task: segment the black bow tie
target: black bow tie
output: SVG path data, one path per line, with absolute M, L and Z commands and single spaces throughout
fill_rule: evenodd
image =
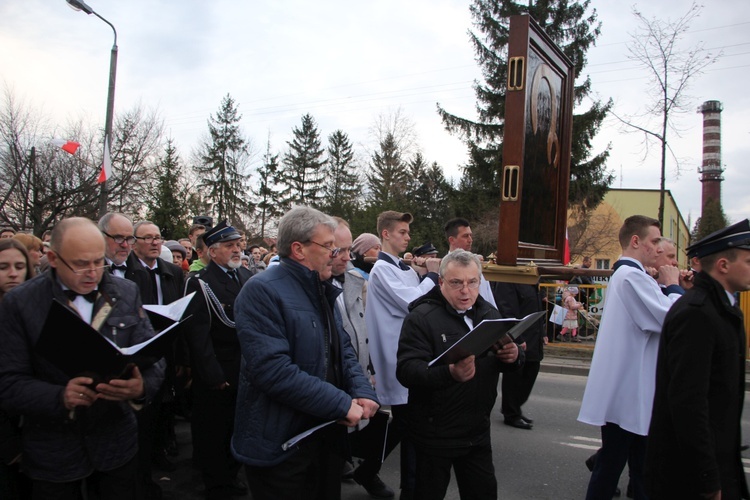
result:
M 64 293 L 72 303 L 76 298 L 76 297 L 81 296 L 89 302 L 94 303 L 96 299 L 98 294 L 98 290 L 94 290 L 86 294 L 80 294 L 72 290 L 63 290 Z
M 110 266 L 110 272 L 113 273 L 117 270 L 119 270 L 123 272 L 123 273 L 127 271 L 127 267 L 125 264 L 117 265 L 113 263 Z
M 463 312 L 457 312 L 457 314 L 463 318 L 465 316 L 469 318 L 473 321 L 477 320 L 476 319 L 476 309 L 472 307 L 472 308 Z
M 342 284 L 345 282 L 345 273 L 343 273 L 339 275 L 333 275 L 332 278 Z

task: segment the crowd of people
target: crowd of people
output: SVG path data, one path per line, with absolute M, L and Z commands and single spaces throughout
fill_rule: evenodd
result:
M 491 416 L 500 388 L 504 424 L 531 431 L 535 422 L 521 411 L 533 389 L 547 341 L 547 318 L 540 319 L 513 342 L 497 342 L 481 351 L 444 362 L 434 361 L 483 320 L 522 317 L 545 308 L 537 285 L 488 282 L 482 274 L 482 258 L 473 253 L 471 223 L 459 217 L 445 222 L 449 252 L 440 259 L 433 244 L 411 245 L 409 212 L 385 211 L 377 217 L 375 233 L 352 234 L 348 222 L 305 206 L 293 208 L 282 217 L 273 246 L 249 245 L 245 234 L 225 221 L 197 220 L 185 238 L 165 241 L 157 224 L 112 212 L 95 222 L 84 218 L 65 219 L 41 237 L 0 230 L 0 318 L 3 338 L 0 365 L 0 497 L 12 499 L 150 499 L 163 497 L 152 471 L 174 467 L 176 415 L 190 420 L 194 467 L 200 472 L 206 499 L 226 499 L 252 495 L 252 499 L 340 499 L 342 479 L 351 478 L 375 498 L 419 499 L 439 499 L 445 496 L 453 472 L 462 499 L 497 499 L 498 489 L 491 447 Z M 593 470 L 586 498 L 611 499 L 627 461 L 634 498 L 748 498 L 739 452 L 744 373 L 745 339 L 735 293 L 750 289 L 750 223 L 743 221 L 690 246 L 694 275 L 677 270 L 674 247 L 662 239 L 657 221 L 641 216 L 627 218 L 619 234 L 623 252 L 612 277 L 579 420 L 601 427 L 602 447 L 589 462 Z M 34 346 L 43 335 L 66 335 L 66 327 L 45 321 L 56 302 L 119 348 L 135 346 L 160 333 L 143 307 L 169 305 L 192 293 L 174 342 L 115 378 L 68 371 Z M 577 338 L 577 310 L 583 307 L 566 288 L 563 335 Z M 400 484 L 387 485 L 380 477 L 381 466 L 398 445 L 400 452 Z

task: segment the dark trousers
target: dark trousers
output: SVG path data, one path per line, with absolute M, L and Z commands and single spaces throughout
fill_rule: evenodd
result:
M 137 459 L 133 458 L 123 466 L 109 471 L 96 471 L 83 480 L 61 483 L 57 483 L 32 479 L 32 500 L 83 500 L 83 489 L 87 490 L 87 500 L 142 500 L 136 493 Z
M 540 361 L 528 361 L 518 370 L 502 374 L 502 386 L 501 384 L 502 396 L 501 411 L 506 419 L 518 418 L 522 415 L 522 405 L 526 403 L 530 395 L 538 375 L 540 368 Z
M 342 453 L 346 430 L 342 425 L 334 424 L 318 431 L 300 442 L 299 449 L 286 460 L 274 466 L 262 467 L 246 465 L 245 469 L 249 487 L 253 500 L 341 500 L 341 470 L 344 460 Z
M 602 447 L 599 452 L 589 483 L 586 498 L 588 500 L 608 500 L 612 498 L 625 465 L 628 462 L 631 483 L 635 500 L 647 500 L 649 496 L 645 494 L 643 470 L 645 459 L 647 437 L 632 433 L 623 429 L 617 425 L 609 422 L 601 427 Z
M 413 443 L 408 435 L 407 428 L 407 405 L 394 405 L 391 407 L 393 416 L 392 428 L 399 434 L 400 444 L 400 487 L 402 494 L 414 491 L 416 479 L 416 453 Z
M 415 500 L 435 500 L 444 498 L 450 481 L 452 467 L 455 474 L 461 500 L 497 500 L 497 485 L 492 458 L 492 453 L 489 435 L 483 444 L 456 450 L 437 450 L 415 446 L 416 456 L 416 467 Z
M 205 486 L 207 498 L 230 498 L 230 494 L 226 489 L 235 481 L 241 466 L 234 458 L 231 453 L 230 444 L 234 426 L 236 398 L 236 390 L 231 387 L 221 390 L 213 390 L 197 385 L 193 385 L 193 408 L 191 422 L 191 426 L 193 445 L 193 457 L 197 466 L 201 472 Z

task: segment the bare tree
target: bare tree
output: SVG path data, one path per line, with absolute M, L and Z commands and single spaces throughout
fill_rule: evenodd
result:
M 403 112 L 402 108 L 398 108 L 384 113 L 380 113 L 375 119 L 368 132 L 370 138 L 375 147 L 368 150 L 370 157 L 375 152 L 386 139 L 390 135 L 402 157 L 407 160 L 420 151 L 416 127 L 412 119 Z
M 617 254 L 620 250 L 618 236 L 621 221 L 615 210 L 609 205 L 601 202 L 593 212 L 588 212 L 574 209 L 569 212 L 567 227 L 571 261 L 575 261 L 586 256 L 605 254 Z
M 692 110 L 691 98 L 687 92 L 691 81 L 710 65 L 716 62 L 721 54 L 713 54 L 706 51 L 702 41 L 690 47 L 683 47 L 683 42 L 692 22 L 699 16 L 702 7 L 694 2 L 686 13 L 676 20 L 666 19 L 646 18 L 641 12 L 634 8 L 633 13 L 639 23 L 636 31 L 630 34 L 630 41 L 628 47 L 630 59 L 636 61 L 647 72 L 650 80 L 648 90 L 649 99 L 641 115 L 621 117 L 613 113 L 625 125 L 643 133 L 646 147 L 654 139 L 660 147 L 661 155 L 660 199 L 658 218 L 663 226 L 664 213 L 667 152 L 669 152 L 679 167 L 679 162 L 668 141 L 668 132 L 672 131 L 679 137 L 680 131 L 675 122 L 675 115 Z

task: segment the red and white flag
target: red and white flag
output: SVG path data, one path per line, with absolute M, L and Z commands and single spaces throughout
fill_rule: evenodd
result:
M 564 265 L 568 265 L 570 262 L 570 247 L 569 243 L 568 232 L 566 228 L 564 247 L 563 264 Z
M 71 155 L 75 154 L 79 147 L 80 147 L 80 143 L 63 139 L 52 139 L 52 144 L 62 149 Z
M 107 137 L 105 136 L 103 161 L 100 174 L 98 178 L 97 183 L 102 183 L 111 178 L 112 176 L 112 166 L 111 162 L 109 142 Z

